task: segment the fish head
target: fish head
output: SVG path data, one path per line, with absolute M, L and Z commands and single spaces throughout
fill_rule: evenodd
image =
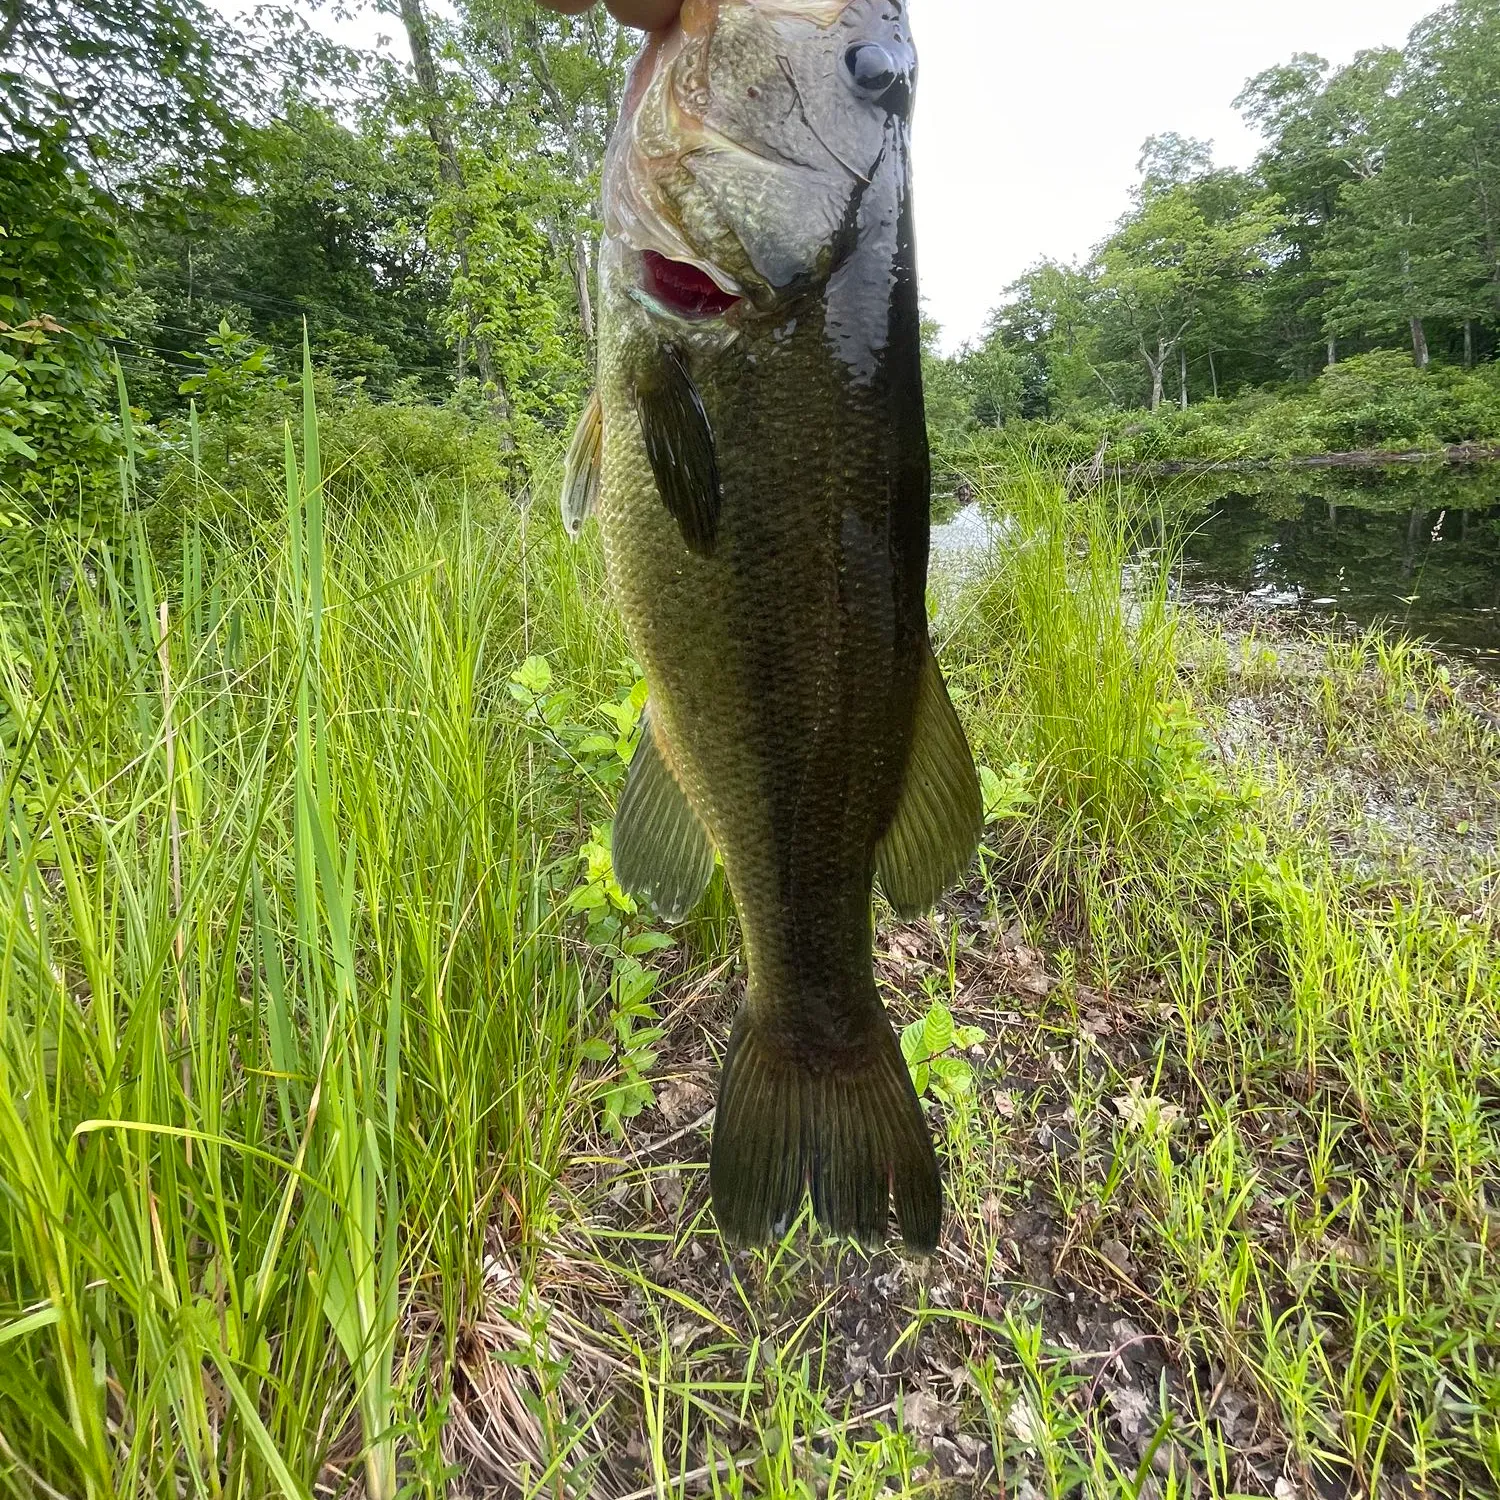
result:
M 917 67 L 904 0 L 686 0 L 676 26 L 652 36 L 636 63 L 605 168 L 605 229 L 619 273 L 635 282 L 631 293 L 653 311 L 678 319 L 723 320 L 774 312 L 825 283 L 859 240 L 862 204 L 888 155 L 905 143 Z

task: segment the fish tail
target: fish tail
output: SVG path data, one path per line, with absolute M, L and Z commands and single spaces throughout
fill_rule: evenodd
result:
M 819 1070 L 769 1040 L 743 1008 L 735 1024 L 723 1070 L 712 1144 L 710 1179 L 715 1217 L 730 1243 L 761 1246 L 783 1235 L 801 1210 L 804 1193 L 810 1193 L 816 1218 L 828 1232 L 877 1247 L 886 1241 L 892 1197 L 906 1248 L 924 1254 L 936 1250 L 942 1215 L 941 1179 L 933 1146 L 907 1067 L 889 1023 L 881 1016 L 866 1050 Z

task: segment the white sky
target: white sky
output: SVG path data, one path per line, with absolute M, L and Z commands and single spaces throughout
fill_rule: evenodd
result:
M 1222 164 L 1248 166 L 1260 144 L 1230 105 L 1248 78 L 1298 52 L 1314 52 L 1340 64 L 1368 46 L 1401 45 L 1415 22 L 1438 7 L 1439 0 L 1052 0 L 1010 5 L 997 0 L 911 0 L 922 67 L 915 135 L 918 240 L 925 297 L 950 346 L 978 332 L 1004 287 L 1041 256 L 1069 259 L 1085 255 L 1126 209 L 1141 145 L 1149 135 L 1169 131 L 1212 140 Z
M 944 326 L 947 348 L 977 334 L 1005 286 L 1043 255 L 1069 259 L 1085 255 L 1126 208 L 1141 144 L 1151 134 L 1173 131 L 1214 141 L 1220 163 L 1248 166 L 1259 144 L 1230 105 L 1248 77 L 1303 50 L 1343 63 L 1364 47 L 1402 44 L 1411 27 L 1441 0 L 1052 0 L 1010 5 L 998 0 L 911 0 L 922 69 L 916 125 L 918 228 L 924 294 L 930 310 Z M 369 46 L 377 33 L 398 35 L 394 50 L 406 55 L 398 19 L 367 11 L 354 21 L 334 26 L 323 11 L 315 19 L 347 41 Z

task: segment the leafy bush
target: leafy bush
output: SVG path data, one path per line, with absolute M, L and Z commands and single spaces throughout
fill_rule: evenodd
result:
M 102 305 L 124 261 L 114 220 L 87 186 L 45 149 L 33 158 L 0 153 L 0 482 L 30 506 L 47 508 L 71 502 L 86 508 L 114 490 L 118 431 L 112 424 L 113 385 Z
M 1103 448 L 1106 464 L 1128 466 L 1195 461 L 1272 460 L 1342 451 L 1436 449 L 1459 443 L 1500 441 L 1500 366 L 1486 365 L 1473 370 L 1437 365 L 1419 371 L 1404 350 L 1376 350 L 1329 367 L 1309 386 L 1254 391 L 1229 399 L 1206 400 L 1183 410 L 1165 406 L 1157 412 L 1077 411 L 1057 420 L 1011 423 L 1002 432 L 934 433 L 939 468 L 954 477 L 967 477 L 987 463 L 1003 462 L 1019 448 L 1043 463 L 1058 466 L 1088 464 Z

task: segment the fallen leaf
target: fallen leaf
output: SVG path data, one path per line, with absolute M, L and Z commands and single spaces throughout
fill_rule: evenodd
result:
M 944 1406 L 930 1393 L 920 1390 L 902 1395 L 900 1406 L 903 1423 L 907 1429 L 925 1441 L 931 1441 L 942 1433 L 953 1421 L 954 1413 Z
M 1016 977 L 1015 987 L 1024 993 L 1039 997 L 1045 997 L 1060 982 L 1040 971 L 1035 971 Z
M 1154 1429 L 1152 1404 L 1142 1391 L 1131 1387 L 1112 1384 L 1106 1393 L 1110 1405 L 1113 1409 L 1114 1419 L 1123 1437 L 1129 1441 L 1135 1441 L 1145 1431 Z

